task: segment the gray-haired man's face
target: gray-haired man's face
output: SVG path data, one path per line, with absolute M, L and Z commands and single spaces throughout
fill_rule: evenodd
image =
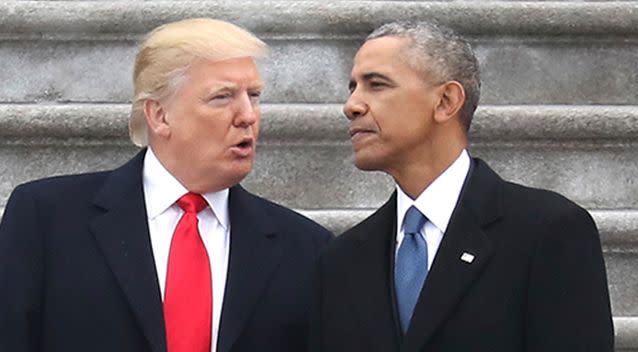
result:
M 350 89 L 351 94 L 344 107 L 344 113 L 350 121 L 350 134 L 355 157 L 355 165 L 362 170 L 380 170 L 392 174 L 422 160 L 424 150 L 428 149 L 431 142 L 428 138 L 433 127 L 433 117 L 441 95 L 439 87 L 425 82 L 420 74 L 401 59 L 400 54 L 408 39 L 395 37 L 382 37 L 367 41 L 356 54 L 351 74 Z

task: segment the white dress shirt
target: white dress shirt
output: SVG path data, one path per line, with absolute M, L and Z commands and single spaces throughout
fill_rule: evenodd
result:
M 167 266 L 171 241 L 175 228 L 184 211 L 175 202 L 189 191 L 172 175 L 162 165 L 149 146 L 145 156 L 143 170 L 143 185 L 151 243 L 162 297 L 164 300 Z M 207 193 L 202 195 L 210 206 L 198 213 L 198 228 L 207 251 L 211 267 L 213 304 L 212 309 L 212 328 L 211 351 L 216 352 L 220 319 L 226 280 L 229 254 L 230 232 L 230 224 L 228 210 L 228 201 L 229 189 L 223 191 Z
M 438 177 L 413 201 L 397 184 L 397 230 L 395 258 L 405 235 L 403 226 L 404 218 L 408 209 L 413 205 L 428 219 L 420 233 L 426 241 L 428 253 L 427 264 L 429 272 L 459 197 L 470 167 L 470 157 L 464 149 L 454 162 Z

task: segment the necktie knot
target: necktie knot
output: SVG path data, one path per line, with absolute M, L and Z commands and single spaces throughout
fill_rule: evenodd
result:
M 404 232 L 407 236 L 407 234 L 416 234 L 420 232 L 424 225 L 427 219 L 415 206 L 411 206 L 407 211 L 405 216 L 404 223 Z
M 196 214 L 207 207 L 208 205 L 205 199 L 199 194 L 190 192 L 178 199 L 177 204 L 182 209 L 187 213 L 192 213 Z

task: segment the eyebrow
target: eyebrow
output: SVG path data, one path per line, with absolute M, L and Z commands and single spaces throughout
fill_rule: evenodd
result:
M 261 90 L 263 89 L 265 84 L 263 84 L 265 83 L 261 80 L 253 82 L 249 85 L 249 89 L 256 89 Z
M 382 79 L 388 81 L 392 81 L 390 78 L 380 73 L 376 72 L 371 72 L 363 74 L 363 79 L 367 81 L 374 79 Z
M 211 95 L 223 91 L 227 90 L 232 91 L 239 89 L 239 85 L 233 82 L 223 82 L 213 86 L 208 90 L 208 94 Z M 264 82 L 261 80 L 256 81 L 252 82 L 248 85 L 248 89 L 262 90 L 264 86 Z
M 222 82 L 224 83 L 217 84 L 213 86 L 208 90 L 208 94 L 215 94 L 221 91 L 228 90 L 236 90 L 238 87 L 238 85 L 234 83 L 230 82 Z
M 391 79 L 387 76 L 381 73 L 372 71 L 374 72 L 368 72 L 363 74 L 362 76 L 362 80 L 365 81 L 370 81 L 374 79 L 379 79 L 392 83 L 394 83 L 392 79 Z M 350 79 L 348 87 L 351 92 L 356 86 L 357 85 L 354 79 Z

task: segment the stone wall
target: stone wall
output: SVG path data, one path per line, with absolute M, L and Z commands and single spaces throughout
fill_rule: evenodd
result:
M 137 150 L 128 142 L 126 126 L 132 89 L 131 72 L 136 46 L 142 35 L 159 24 L 189 17 L 206 16 L 228 20 L 252 30 L 271 45 L 271 55 L 260 64 L 267 87 L 263 99 L 263 128 L 255 169 L 243 184 L 250 190 L 299 210 L 339 233 L 365 217 L 385 200 L 392 190 L 392 180 L 379 173 L 362 173 L 353 167 L 346 121 L 340 109 L 347 96 L 347 84 L 352 58 L 365 34 L 383 22 L 399 19 L 433 19 L 457 29 L 472 41 L 480 61 L 483 79 L 483 95 L 471 133 L 471 154 L 485 159 L 506 179 L 560 192 L 590 210 L 601 231 L 610 284 L 619 351 L 638 350 L 638 183 L 635 179 L 638 169 L 638 2 L 536 1 L 246 1 L 224 2 L 182 1 L 0 1 L 0 209 L 13 187 L 21 182 L 46 176 L 112 168 L 130 158 Z

